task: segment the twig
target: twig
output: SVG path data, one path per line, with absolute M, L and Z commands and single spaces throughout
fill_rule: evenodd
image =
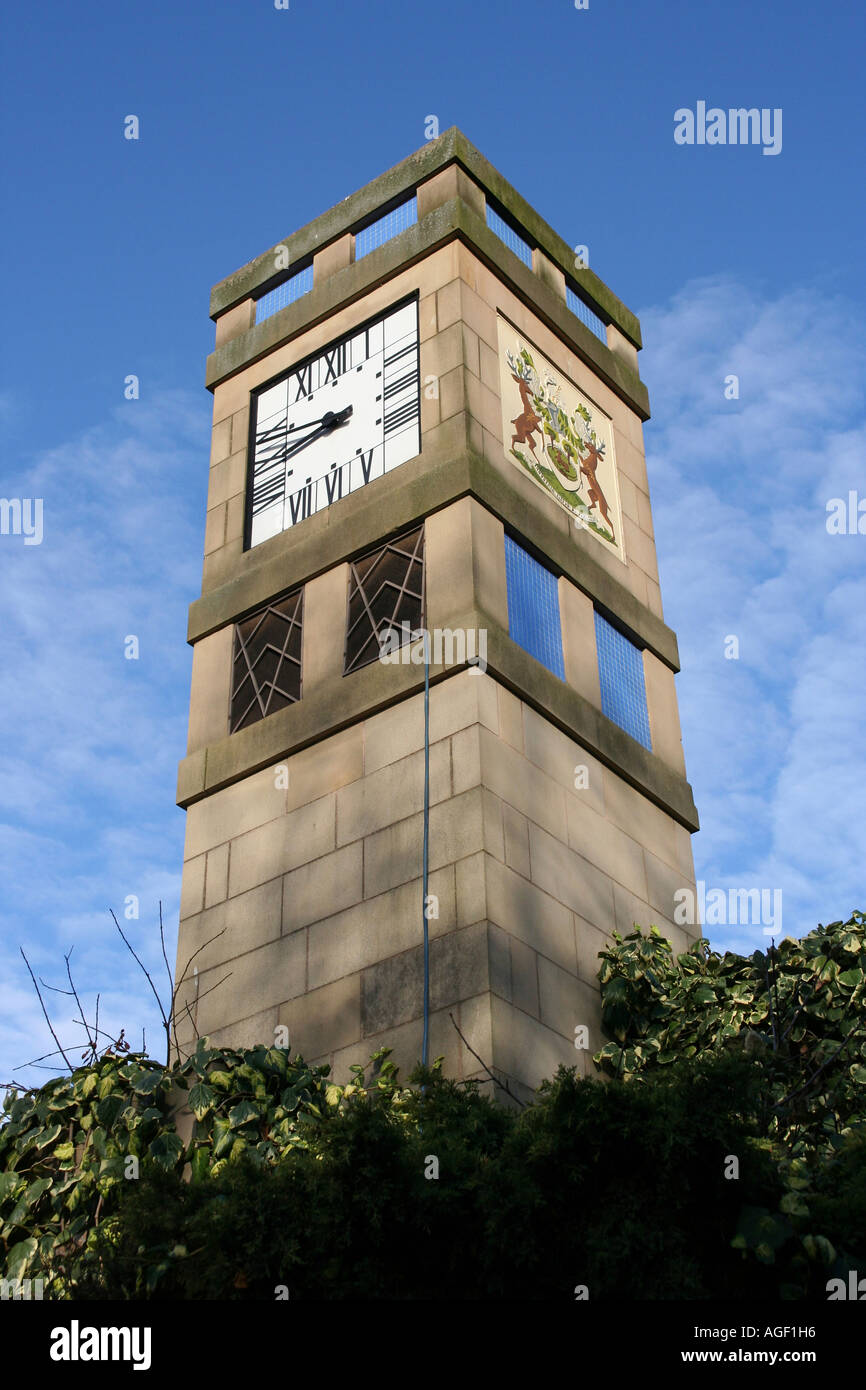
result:
M 75 1069 L 70 1062 L 68 1057 L 59 1040 L 51 1022 L 35 977 L 22 947 L 20 947 L 20 952 L 24 960 L 37 993 L 42 1010 L 52 1036 L 57 1045 L 58 1050 L 72 1073 Z
M 97 1054 L 97 1040 L 95 1036 L 91 1037 L 90 1029 L 85 1017 L 85 1013 L 73 981 L 71 973 L 70 959 L 74 946 L 64 958 L 66 963 L 67 973 L 72 994 L 78 1006 L 82 1016 L 81 1023 L 85 1030 L 88 1042 L 88 1047 L 91 1054 L 90 1060 L 95 1061 Z
M 126 937 L 119 923 L 113 910 L 109 910 L 121 937 L 146 977 L 157 1002 L 166 1034 L 167 1045 L 166 1066 L 170 1064 L 170 1025 L 169 1020 L 166 1016 L 164 1008 L 149 971 L 140 959 Z
M 782 1101 L 778 1102 L 774 1109 L 781 1109 L 803 1091 L 808 1089 L 811 1085 L 849 1043 L 854 1035 L 858 1030 L 859 1025 L 855 1024 L 839 1045 L 826 1061 L 817 1067 L 810 1077 L 798 1087 L 789 1093 Z
M 449 1016 L 461 1040 L 487 1073 L 491 1080 L 508 1094 L 521 1108 L 525 1108 L 525 1103 L 515 1096 L 507 1083 L 499 1080 L 475 1050 L 470 1045 L 457 1024 L 453 1014 L 449 1010 Z
M 160 899 L 158 906 L 161 949 L 167 972 L 169 985 L 169 997 L 173 998 L 173 992 L 174 984 L 172 975 L 165 948 L 165 939 L 162 908 L 162 903 Z

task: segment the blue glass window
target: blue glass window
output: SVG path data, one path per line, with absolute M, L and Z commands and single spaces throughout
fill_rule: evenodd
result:
M 417 199 L 415 195 L 355 234 L 355 261 L 359 260 L 417 222 Z
M 565 677 L 558 595 L 558 582 L 556 576 L 536 561 L 506 534 L 505 549 L 509 634 L 514 641 L 563 681 Z
M 595 628 L 603 714 L 617 724 L 648 750 L 652 750 L 642 654 L 638 648 L 596 610 L 595 615 Z
M 290 276 L 275 288 L 256 301 L 256 311 L 255 322 L 260 323 L 313 289 L 313 268 L 311 264 Z
M 569 308 L 603 343 L 607 344 L 607 338 L 605 324 L 588 306 L 572 287 L 566 283 L 566 299 Z
M 486 209 L 486 219 L 488 227 L 531 269 L 532 265 L 532 248 L 491 206 L 488 201 Z

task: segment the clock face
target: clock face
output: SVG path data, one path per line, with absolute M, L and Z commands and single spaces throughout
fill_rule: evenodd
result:
M 356 329 L 290 370 L 285 376 L 252 394 L 250 472 L 247 507 L 247 547 L 253 546 L 289 528 L 416 456 L 420 451 L 420 403 L 417 299 L 394 307 Z

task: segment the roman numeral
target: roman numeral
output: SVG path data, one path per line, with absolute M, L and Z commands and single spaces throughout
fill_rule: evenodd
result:
M 330 474 L 325 476 L 324 481 L 329 504 L 335 500 L 335 494 L 337 499 L 341 499 L 343 494 L 343 470 L 346 465 L 338 469 L 336 465 L 332 465 L 332 470 Z
M 312 496 L 313 484 L 309 480 L 306 485 L 289 498 L 289 507 L 292 519 L 292 525 L 304 519 L 310 515 L 312 506 Z
M 320 360 L 325 365 L 327 373 L 319 384 L 323 385 L 332 380 L 336 381 L 347 369 L 347 344 L 343 342 L 336 345 L 332 350 L 325 352 Z
M 386 400 L 400 391 L 417 381 L 417 369 L 413 367 L 408 373 L 392 382 L 385 387 L 384 395 Z
M 389 355 L 385 356 L 384 361 L 386 366 L 399 359 L 407 354 L 415 351 L 417 346 L 413 335 L 413 339 L 408 344 Z
M 420 416 L 420 403 L 417 398 L 395 407 L 390 413 L 386 413 L 384 420 L 384 433 L 387 435 L 402 427 L 412 420 Z
M 301 398 L 309 395 L 312 388 L 311 374 L 312 368 L 312 364 L 308 364 L 307 366 L 299 369 L 296 374 L 297 386 L 297 390 L 295 401 Z
M 284 469 L 280 468 L 267 474 L 256 476 L 253 487 L 252 504 L 253 515 L 257 514 L 283 497 L 285 486 L 285 480 Z
M 369 482 L 374 449 L 370 448 L 365 457 L 362 453 L 360 460 L 365 484 Z

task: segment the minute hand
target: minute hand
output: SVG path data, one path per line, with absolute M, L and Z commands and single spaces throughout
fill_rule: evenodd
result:
M 327 412 L 318 428 L 310 435 L 292 445 L 287 447 L 285 451 L 285 460 L 291 458 L 317 439 L 331 432 L 341 425 L 347 423 L 353 412 L 353 407 L 349 405 L 339 412 Z

